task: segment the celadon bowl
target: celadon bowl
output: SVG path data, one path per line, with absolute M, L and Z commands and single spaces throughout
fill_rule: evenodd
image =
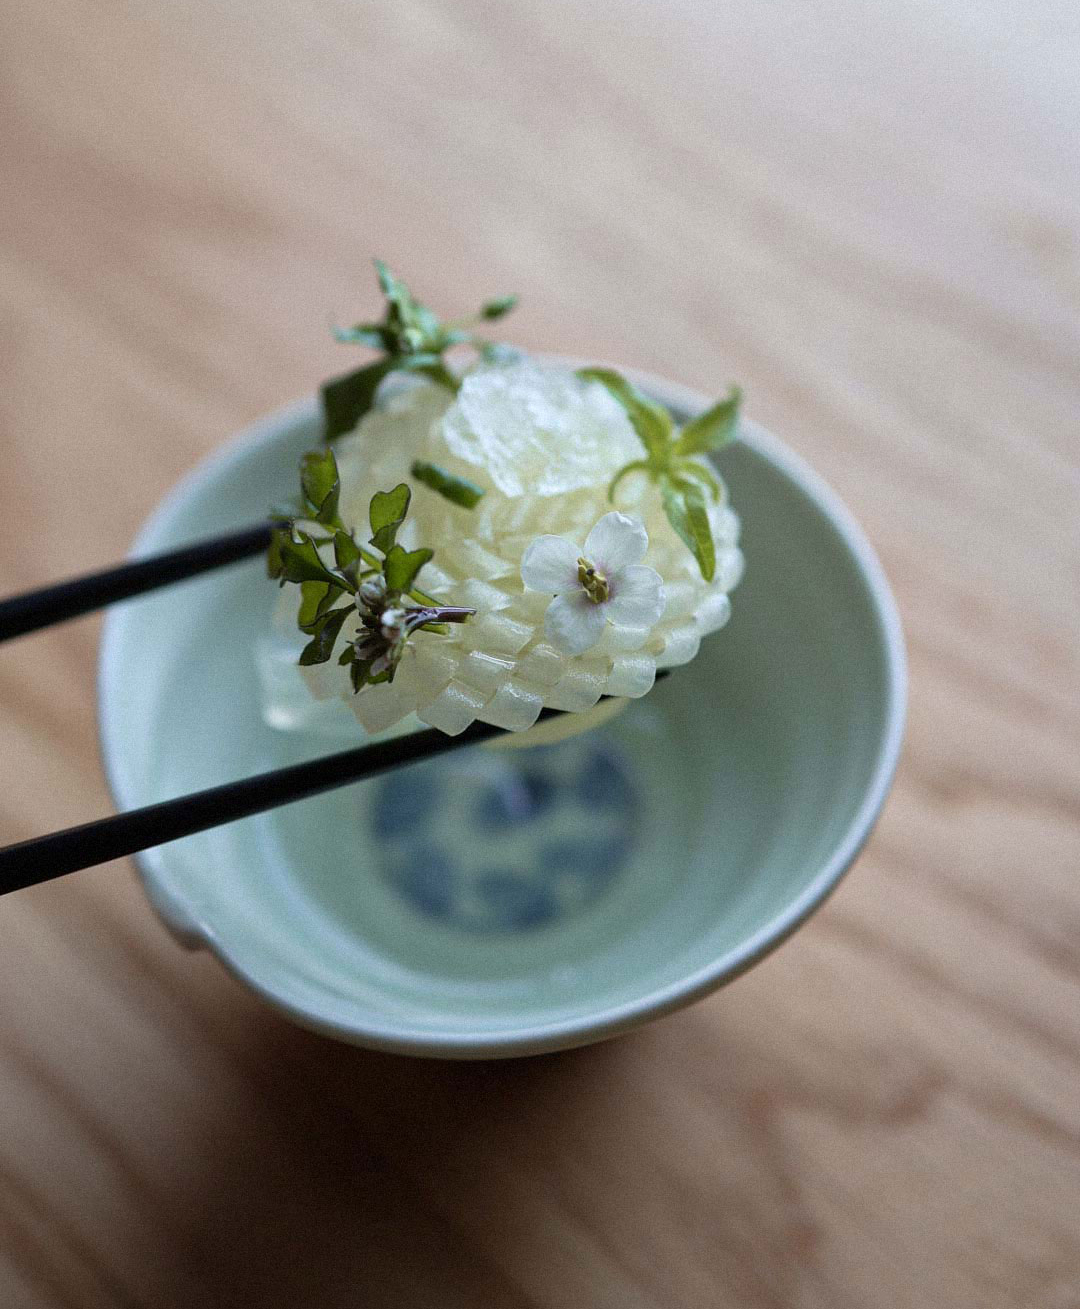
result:
M 473 1058 L 534 1054 L 607 1038 L 686 1004 L 735 978 L 789 936 L 827 896 L 857 856 L 884 802 L 899 753 L 905 708 L 905 659 L 896 607 L 874 552 L 836 495 L 777 439 L 750 422 L 717 462 L 741 518 L 746 567 L 727 627 L 704 641 L 700 655 L 610 722 L 558 745 L 513 751 L 471 749 L 144 852 L 136 863 L 155 910 L 182 943 L 211 949 L 230 971 L 292 1020 L 354 1044 L 415 1055 Z M 263 723 L 253 651 L 269 624 L 277 592 L 254 559 L 112 608 L 105 623 L 100 664 L 100 729 L 106 770 L 118 808 L 137 807 L 343 747 L 311 731 L 277 731 Z M 179 482 L 139 532 L 133 553 L 149 554 L 255 521 L 294 492 L 300 455 L 319 442 L 319 415 L 312 399 L 261 420 Z M 704 408 L 705 398 L 649 376 L 635 381 L 682 416 Z

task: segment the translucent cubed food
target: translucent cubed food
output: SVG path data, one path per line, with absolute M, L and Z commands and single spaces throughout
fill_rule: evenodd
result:
M 693 659 L 696 655 L 700 646 L 701 634 L 693 622 L 672 628 L 663 633 L 654 643 L 650 643 L 650 651 L 655 654 L 657 667 L 682 665 Z
M 521 731 L 533 726 L 544 705 L 543 696 L 535 690 L 512 679 L 503 683 L 493 697 L 484 708 L 483 717 L 487 721 L 511 731 Z
M 717 630 L 727 622 L 731 613 L 731 602 L 723 591 L 713 590 L 702 599 L 694 611 L 693 618 L 700 634 L 705 635 Z
M 432 702 L 418 711 L 418 717 L 424 722 L 452 736 L 458 735 L 468 727 L 483 708 L 488 697 L 456 681 L 449 684 Z
M 530 682 L 546 687 L 554 685 L 565 672 L 568 658 L 546 642 L 542 642 L 529 649 L 518 661 L 516 671 L 517 676 Z
M 491 696 L 509 679 L 516 666 L 514 660 L 496 657 L 478 650 L 469 652 L 461 661 L 456 672 L 456 679 L 481 693 Z
M 503 612 L 476 614 L 463 628 L 463 638 L 471 648 L 502 656 L 516 655 L 535 635 L 535 627 L 515 620 Z
M 654 683 L 656 674 L 656 661 L 652 655 L 643 653 L 616 655 L 607 679 L 606 694 L 625 697 L 637 698 L 647 693 Z
M 566 672 L 556 685 L 549 689 L 546 697 L 547 703 L 550 707 L 570 712 L 580 712 L 593 706 L 604 693 L 611 664 L 609 660 L 584 662 Z

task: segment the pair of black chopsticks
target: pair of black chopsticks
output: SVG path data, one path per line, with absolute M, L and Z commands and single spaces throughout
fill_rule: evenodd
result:
M 0 895 L 50 880 L 396 768 L 506 734 L 502 729 L 477 721 L 455 738 L 433 729 L 282 768 L 22 842 L 0 849 Z M 269 544 L 270 524 L 263 523 L 199 543 L 0 601 L 0 642 L 70 619 L 111 604 L 261 553 Z M 543 710 L 540 720 L 561 716 L 561 710 Z

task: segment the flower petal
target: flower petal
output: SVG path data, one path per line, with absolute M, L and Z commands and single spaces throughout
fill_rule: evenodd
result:
M 661 576 L 653 569 L 643 565 L 634 565 L 622 569 L 609 578 L 610 593 L 611 597 L 604 607 L 610 620 L 619 626 L 650 627 L 656 623 L 663 613 L 665 602 L 664 586 Z
M 550 604 L 545 617 L 545 632 L 550 642 L 566 654 L 579 655 L 598 643 L 605 629 L 607 605 L 594 604 L 581 589 L 575 593 L 560 595 Z
M 554 594 L 569 592 L 578 588 L 578 559 L 580 552 L 575 544 L 565 538 L 553 535 L 542 535 L 533 540 L 525 549 L 521 562 L 521 575 L 526 587 L 532 590 Z
M 600 572 L 608 575 L 628 566 L 638 564 L 645 554 L 648 546 L 648 536 L 642 521 L 617 512 L 610 512 L 602 517 L 594 526 L 586 539 L 583 553 L 585 558 L 596 566 Z

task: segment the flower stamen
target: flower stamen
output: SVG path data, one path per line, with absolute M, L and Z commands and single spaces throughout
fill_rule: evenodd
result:
M 583 557 L 579 556 L 577 560 L 578 570 L 578 580 L 590 601 L 595 604 L 605 603 L 609 598 L 609 587 L 607 578 Z

